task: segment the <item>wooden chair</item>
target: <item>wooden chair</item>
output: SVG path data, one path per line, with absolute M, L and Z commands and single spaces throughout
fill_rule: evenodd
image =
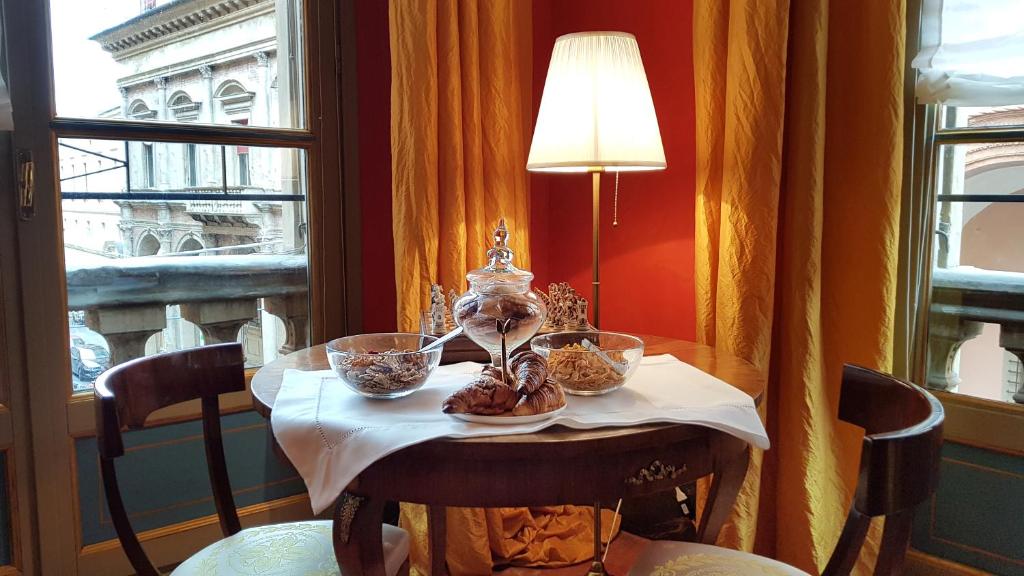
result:
M 173 575 L 214 574 L 227 576 L 236 573 L 236 566 L 273 568 L 274 573 L 305 574 L 339 574 L 338 563 L 334 553 L 331 521 L 307 521 L 242 529 L 229 482 L 221 432 L 218 395 L 245 390 L 243 353 L 240 343 L 229 343 L 141 358 L 116 366 L 100 376 L 95 385 L 98 446 L 105 495 L 117 535 L 133 568 L 139 576 L 159 576 L 158 572 L 145 553 L 132 527 L 120 493 L 114 460 L 124 454 L 121 428 L 142 429 L 149 414 L 161 408 L 195 399 L 201 399 L 204 441 L 213 497 L 224 539 L 209 545 L 173 570 Z M 383 528 L 386 574 L 408 573 L 409 538 L 405 531 L 386 524 Z
M 885 516 L 882 540 L 874 575 L 879 576 L 901 575 L 910 538 L 913 510 L 934 493 L 938 479 L 944 415 L 943 408 L 931 394 L 919 387 L 862 367 L 846 365 L 843 374 L 839 413 L 840 419 L 865 429 L 858 482 L 852 504 L 838 543 L 824 571 L 823 576 L 844 576 L 850 574 L 862 547 L 871 517 Z M 771 559 L 702 544 L 657 541 L 651 543 L 634 564 L 629 575 L 704 573 L 700 569 L 713 570 L 717 574 L 804 575 L 802 571 Z

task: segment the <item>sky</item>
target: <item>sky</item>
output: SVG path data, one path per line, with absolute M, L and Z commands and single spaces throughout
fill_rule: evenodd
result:
M 51 32 L 53 43 L 55 94 L 57 114 L 61 116 L 84 117 L 94 117 L 102 111 L 121 104 L 121 99 L 116 83 L 118 78 L 126 75 L 122 66 L 114 62 L 110 54 L 103 50 L 98 43 L 88 39 L 94 34 L 138 15 L 140 11 L 141 0 L 50 0 L 51 12 Z

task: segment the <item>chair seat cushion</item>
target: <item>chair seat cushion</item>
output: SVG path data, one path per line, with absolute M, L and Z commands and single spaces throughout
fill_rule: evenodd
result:
M 332 546 L 332 521 L 326 520 L 271 525 L 249 528 L 208 546 L 181 564 L 172 572 L 172 576 L 335 576 L 340 574 Z M 403 529 L 384 524 L 383 539 L 386 572 L 388 576 L 395 576 L 407 557 L 409 550 L 409 536 Z
M 668 541 L 653 541 L 640 555 L 629 572 L 630 576 L 808 576 L 805 572 L 771 559 L 729 549 L 702 544 Z

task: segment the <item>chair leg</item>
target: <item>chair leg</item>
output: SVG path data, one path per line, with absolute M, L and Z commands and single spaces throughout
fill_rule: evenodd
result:
M 733 437 L 726 438 L 722 434 L 721 443 L 736 441 L 744 446 L 740 449 L 729 450 L 726 445 L 715 453 L 728 454 L 726 458 L 715 463 L 712 482 L 698 531 L 697 541 L 706 544 L 715 545 L 719 533 L 733 507 L 744 480 L 749 463 L 750 448 Z
M 874 572 L 874 576 L 896 576 L 903 573 L 903 568 L 910 539 L 913 519 L 913 509 L 907 509 L 886 517 L 879 553 Z
M 870 522 L 870 518 L 851 508 L 837 544 L 822 575 L 823 576 L 847 576 L 851 573 L 861 550 Z

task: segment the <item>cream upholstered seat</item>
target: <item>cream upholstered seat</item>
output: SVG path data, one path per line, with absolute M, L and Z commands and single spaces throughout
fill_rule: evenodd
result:
M 188 559 L 172 572 L 172 576 L 333 576 L 340 575 L 332 544 L 332 522 L 325 520 L 262 526 L 249 528 L 210 545 Z M 409 536 L 403 529 L 384 524 L 383 537 L 385 567 L 387 576 L 395 576 L 405 562 L 409 551 Z
M 805 572 L 771 559 L 710 545 L 669 541 L 653 541 L 632 566 L 629 576 L 808 576 Z

